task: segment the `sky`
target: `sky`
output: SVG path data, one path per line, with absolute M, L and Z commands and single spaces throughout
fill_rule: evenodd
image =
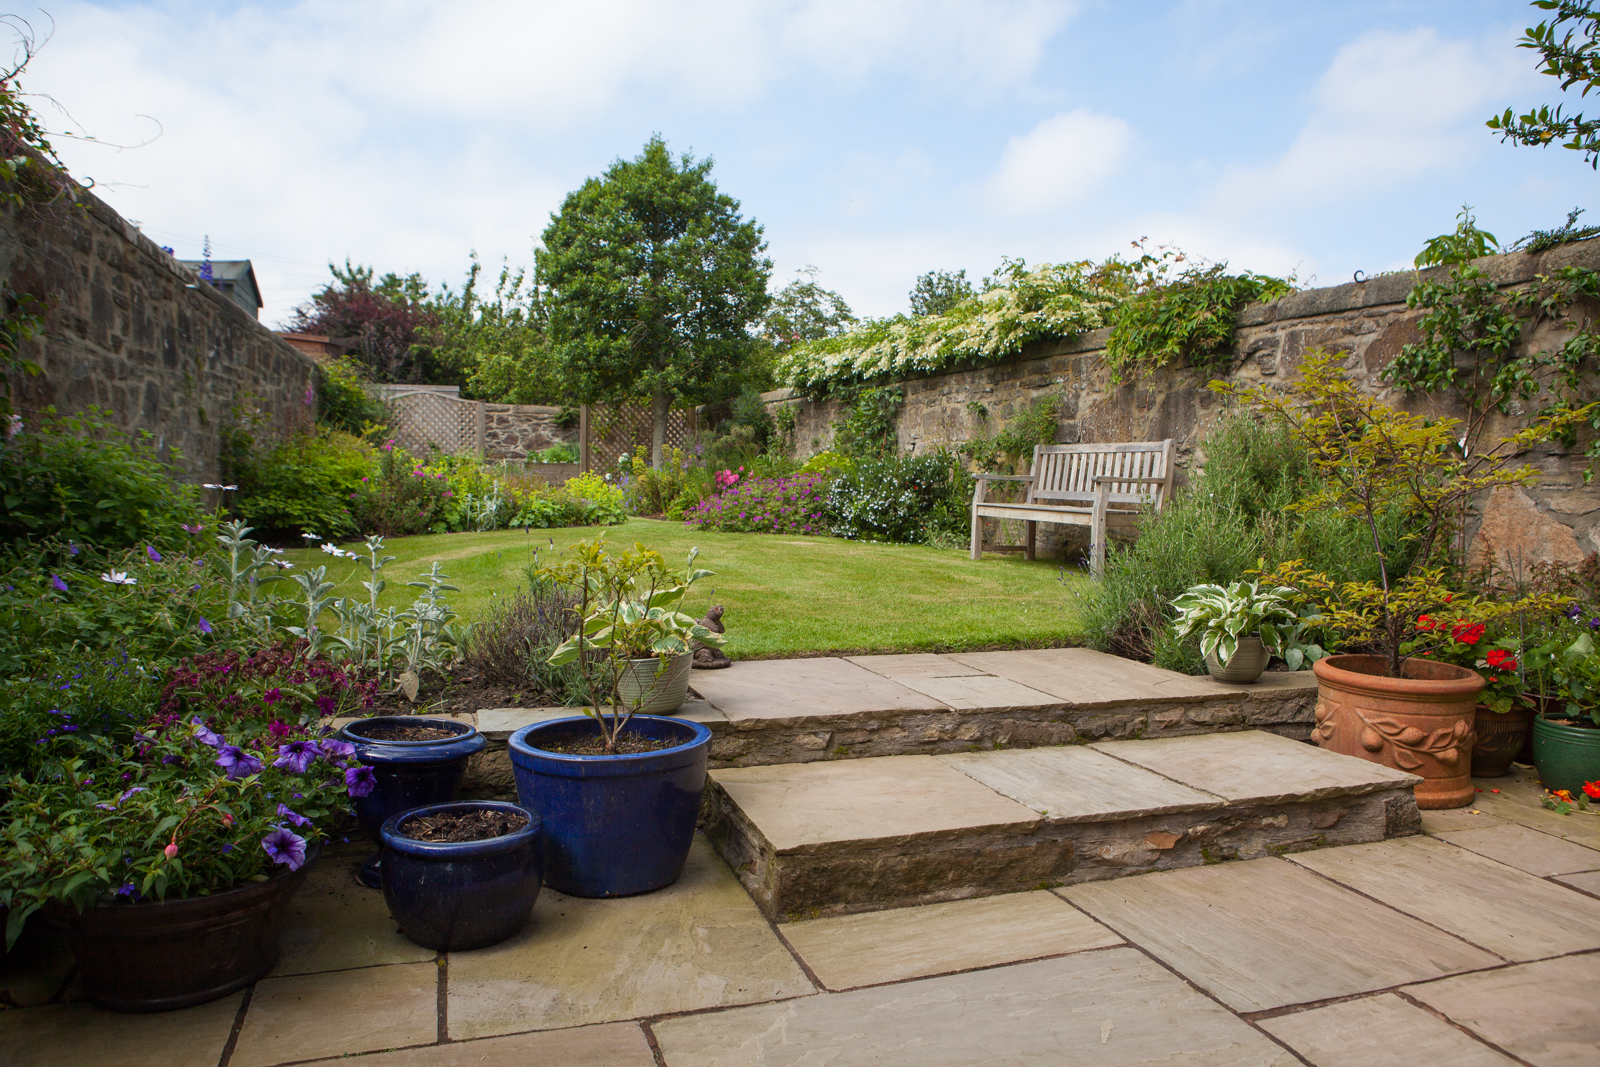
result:
M 903 312 L 917 275 L 938 268 L 984 277 L 1008 257 L 1038 263 L 1104 258 L 1140 240 L 1319 287 L 1408 266 L 1426 238 L 1450 230 L 1463 203 L 1503 242 L 1560 225 L 1572 207 L 1596 207 L 1597 174 L 1572 150 L 1505 145 L 1483 123 L 1492 114 L 1564 98 L 1516 38 L 1539 17 L 1527 3 L 1498 0 L 742 0 L 677 3 L 666 0 L 237 3 L 175 1 L 148 3 L 57 3 L 15 10 L 46 40 L 20 81 L 73 174 L 157 242 L 195 259 L 209 235 L 214 259 L 250 258 L 264 290 L 263 322 L 277 324 L 329 280 L 327 263 L 349 261 L 459 286 L 474 250 L 486 265 L 532 266 L 534 246 L 567 193 L 660 134 L 674 152 L 714 159 L 713 180 L 764 227 L 776 290 L 806 266 L 864 316 Z

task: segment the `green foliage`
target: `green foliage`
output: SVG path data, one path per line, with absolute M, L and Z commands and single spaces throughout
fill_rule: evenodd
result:
M 8 27 L 18 31 L 21 60 L 0 76 L 0 204 L 36 212 L 62 200 L 77 203 L 77 187 L 56 155 L 44 128 L 27 104 L 18 80 L 32 58 L 36 45 L 34 37 L 24 24 L 9 23 Z
M 889 455 L 857 459 L 851 468 L 840 470 L 828 487 L 824 509 L 835 536 L 856 540 L 877 540 L 901 543 L 950 543 L 968 528 L 968 508 L 972 492 L 972 479 L 955 455 L 942 451 L 920 456 Z
M 796 344 L 836 336 L 858 321 L 845 300 L 837 293 L 822 287 L 815 281 L 819 271 L 814 267 L 805 267 L 796 272 L 800 277 L 784 286 L 773 295 L 771 305 L 762 319 L 761 335 L 776 352 L 786 352 Z
M 161 689 L 153 674 L 124 651 L 57 650 L 38 654 L 27 673 L 10 673 L 0 684 L 0 765 L 10 774 L 33 780 L 60 738 L 65 743 L 77 732 L 90 732 L 118 742 L 129 739 L 136 728 L 147 720 Z
M 846 455 L 858 458 L 873 458 L 890 457 L 898 452 L 897 418 L 904 399 L 903 393 L 898 387 L 884 386 L 859 389 L 846 397 L 849 403 L 844 421 L 834 423 L 835 447 Z
M 1289 600 L 1296 590 L 1286 587 L 1274 587 L 1263 591 L 1258 582 L 1237 581 L 1228 585 L 1204 584 L 1191 587 L 1171 602 L 1176 615 L 1173 636 L 1179 640 L 1199 635 L 1201 654 L 1225 666 L 1231 661 L 1242 637 L 1257 636 L 1268 651 L 1283 658 L 1290 670 L 1299 670 L 1310 652 L 1313 661 L 1323 654 L 1319 645 L 1306 646 L 1295 641 L 1300 620 Z
M 1557 13 L 1554 18 L 1527 29 L 1517 46 L 1534 50 L 1540 54 L 1539 72 L 1558 78 L 1563 92 L 1575 85 L 1581 86 L 1581 96 L 1587 96 L 1600 77 L 1600 14 L 1591 0 L 1533 0 L 1533 7 Z M 1511 107 L 1486 121 L 1489 129 L 1501 131 L 1502 139 L 1516 144 L 1544 146 L 1556 141 L 1569 149 L 1582 152 L 1592 167 L 1600 166 L 1600 119 L 1586 118 L 1583 113 L 1564 114 L 1562 104 L 1553 109 L 1545 105 L 1517 117 Z
M 1228 363 L 1231 354 L 1238 310 L 1249 301 L 1276 299 L 1293 291 L 1289 281 L 1253 273 L 1227 274 L 1225 264 L 1186 267 L 1169 280 L 1165 275 L 1169 259 L 1145 255 L 1140 261 L 1147 273 L 1138 291 L 1129 297 L 1116 312 L 1105 356 L 1113 382 L 1132 381 L 1157 368 L 1185 360 L 1190 366 L 1205 367 Z M 1173 254 L 1170 263 L 1183 262 L 1181 254 Z
M 38 364 L 21 356 L 21 345 L 43 331 L 43 318 L 39 311 L 39 301 L 31 295 L 20 295 L 6 287 L 0 290 L 0 356 L 0 432 L 10 435 L 13 426 L 11 398 L 13 376 L 36 376 L 42 371 Z
M 115 551 L 141 542 L 164 546 L 182 541 L 181 524 L 199 522 L 199 500 L 193 487 L 177 483 L 181 474 L 158 456 L 150 434 L 142 432 L 130 441 L 103 411 L 92 408 L 84 414 L 60 416 L 51 411 L 37 427 L 27 428 L 0 443 L 0 538 L 10 541 L 56 537 Z
M 480 294 L 481 265 L 474 252 L 466 281 L 460 294 L 446 288 L 434 302 L 440 319 L 439 343 L 442 360 L 467 374 L 464 395 L 505 403 L 530 404 L 560 404 L 565 398 L 558 362 L 547 341 L 544 309 L 538 284 L 529 281 L 524 271 L 502 264 L 491 299 Z
M 266 456 L 243 463 L 234 472 L 240 489 L 234 509 L 238 516 L 253 526 L 275 536 L 294 536 L 308 531 L 328 538 L 357 533 L 357 525 L 351 513 L 352 498 L 360 498 L 375 468 L 375 449 L 344 430 L 328 429 L 312 434 L 296 434 L 276 446 Z
M 617 464 L 630 513 L 647 516 L 659 516 L 665 514 L 673 502 L 687 486 L 690 464 L 682 448 L 668 449 L 659 467 L 651 467 L 643 455 L 637 457 L 626 454 L 620 457 Z
M 568 442 L 559 443 L 535 452 L 528 456 L 529 461 L 540 463 L 577 463 L 580 458 L 578 445 Z
M 509 522 L 509 526 L 543 528 L 593 525 L 616 525 L 626 520 L 625 495 L 622 489 L 594 473 L 585 473 L 570 479 L 561 487 L 530 494 L 517 494 L 518 510 Z
M 1564 244 L 1587 240 L 1600 234 L 1600 226 L 1578 226 L 1577 221 L 1585 209 L 1576 206 L 1568 215 L 1563 226 L 1549 230 L 1535 230 L 1512 245 L 1509 251 L 1521 251 L 1531 254 L 1537 254 Z
M 748 328 L 766 310 L 769 269 L 760 225 L 740 217 L 738 201 L 719 192 L 709 177 L 711 161 L 672 157 L 661 138 L 653 137 L 636 160 L 615 162 L 602 178 L 590 179 L 567 197 L 544 234 L 536 262 L 546 290 L 549 336 L 571 396 L 590 403 L 651 396 L 659 442 L 671 401 L 705 396 L 749 359 L 755 346 Z
M 918 277 L 909 295 L 911 314 L 916 317 L 934 316 L 947 314 L 960 304 L 973 298 L 976 294 L 963 269 L 954 272 L 939 270 L 930 271 Z
M 423 464 L 402 447 L 388 441 L 379 447 L 377 467 L 365 477 L 348 507 L 356 529 L 386 537 L 427 532 L 441 522 L 446 505 L 453 495 L 440 472 L 424 472 Z
M 359 366 L 346 360 L 329 359 L 318 365 L 317 409 L 316 418 L 318 425 L 358 437 L 366 436 L 387 425 L 390 418 L 389 410 L 369 389 L 361 375 Z
M 982 472 L 1011 474 L 1030 463 L 1034 446 L 1054 443 L 1057 431 L 1061 397 L 1055 393 L 1033 398 L 1027 407 L 1012 417 L 999 432 L 991 436 L 988 431 L 989 412 L 981 403 L 973 402 L 967 406 L 979 420 L 978 431 L 958 448 L 960 453 L 970 458 L 975 469 Z

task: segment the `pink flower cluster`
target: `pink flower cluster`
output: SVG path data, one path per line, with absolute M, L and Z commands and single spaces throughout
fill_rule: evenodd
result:
M 731 488 L 740 481 L 745 468 L 741 465 L 738 474 L 728 468 L 714 474 L 714 481 L 719 494 Z
M 823 505 L 826 477 L 818 472 L 773 479 L 749 478 L 738 484 L 731 483 L 720 495 L 708 498 L 685 513 L 685 524 L 727 532 L 805 533 L 826 534 L 828 530 Z

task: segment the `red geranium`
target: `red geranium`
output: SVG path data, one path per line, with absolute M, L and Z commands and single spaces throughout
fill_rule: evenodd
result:
M 1427 631 L 1435 629 L 1437 625 L 1428 614 L 1423 614 L 1418 616 L 1416 627 L 1418 630 Z
M 1452 627 L 1452 636 L 1457 642 L 1473 645 L 1483 638 L 1486 628 L 1484 624 L 1468 624 L 1462 623 Z
M 1600 799 L 1600 782 L 1589 782 L 1584 784 L 1583 789 L 1589 798 Z
M 1504 650 L 1495 649 L 1488 652 L 1486 658 L 1488 665 L 1499 670 L 1509 671 L 1517 669 L 1518 663 L 1514 655 Z

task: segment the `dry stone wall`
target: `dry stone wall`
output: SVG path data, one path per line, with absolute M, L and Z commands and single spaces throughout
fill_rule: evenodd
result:
M 901 446 L 918 453 L 971 440 L 986 429 L 973 406 L 986 408 L 990 433 L 1041 396 L 1056 394 L 1061 398 L 1057 443 L 1177 440 L 1181 473 L 1204 463 L 1204 440 L 1224 406 L 1206 384 L 1219 376 L 1245 383 L 1294 380 L 1306 352 L 1318 347 L 1346 353 L 1345 367 L 1368 391 L 1406 409 L 1432 416 L 1461 415 L 1459 406 L 1446 396 L 1405 395 L 1382 380 L 1381 374 L 1405 344 L 1421 339 L 1415 322 L 1421 315 L 1404 304 L 1416 276 L 1408 272 L 1309 291 L 1243 308 L 1230 368 L 1167 367 L 1133 384 L 1113 384 L 1103 355 L 1109 330 L 1032 346 L 1012 361 L 900 382 L 905 398 L 898 422 Z M 1471 552 L 1478 558 L 1573 561 L 1600 549 L 1600 489 L 1585 485 L 1584 440 L 1571 450 L 1551 442 L 1524 457 L 1542 476 L 1537 488 L 1501 490 L 1482 503 Z M 1478 263 L 1501 286 L 1524 282 L 1568 264 L 1600 269 L 1600 240 L 1556 248 L 1540 255 L 1518 253 L 1484 259 Z M 813 402 L 787 390 L 765 394 L 770 408 L 791 407 L 795 410 L 795 449 L 803 457 L 827 448 L 842 414 L 837 401 Z M 1081 553 L 1082 531 L 1041 525 L 1044 552 Z M 1558 348 L 1565 335 L 1547 324 L 1523 340 L 1537 350 Z M 1490 423 L 1490 434 L 1510 430 L 1528 410 Z M 1600 308 L 1577 307 L 1575 315 L 1598 316 Z
M 53 207 L 44 218 L 20 215 L 14 208 L 0 215 L 0 285 L 39 298 L 46 306 L 44 333 L 26 344 L 22 354 L 42 367 L 41 375 L 13 379 L 14 404 L 28 423 L 51 406 L 62 412 L 80 412 L 92 406 L 107 409 L 113 421 L 128 432 L 147 431 L 166 457 L 176 459 L 185 481 L 217 481 L 223 431 L 237 418 L 256 423 L 258 438 L 311 427 L 315 419 L 314 362 L 162 250 L 92 194 L 83 193 L 81 206 Z

